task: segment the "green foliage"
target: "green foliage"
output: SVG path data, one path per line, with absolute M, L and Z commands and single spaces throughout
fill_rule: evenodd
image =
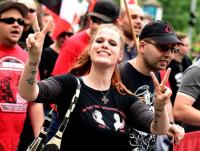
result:
M 179 31 L 187 33 L 189 32 L 189 21 L 191 18 L 190 14 L 191 4 L 192 0 L 156 0 L 161 3 L 163 8 L 163 18 L 161 19 L 168 21 L 174 27 L 176 31 Z M 200 0 L 196 0 L 196 8 L 195 12 L 196 16 L 196 24 L 193 26 L 192 31 L 192 40 L 193 44 L 199 42 L 200 42 L 200 27 L 199 29 L 200 21 Z M 195 52 L 200 52 L 200 45 L 195 45 L 194 44 L 193 49 Z M 143 2 L 147 0 L 138 0 L 139 2 Z
M 163 20 L 165 20 L 169 21 L 172 26 L 177 30 L 175 31 L 181 31 L 187 33 L 188 33 L 189 26 L 190 14 L 191 0 L 179 0 L 181 1 L 175 0 L 157 0 L 162 3 L 163 9 Z M 198 26 L 200 23 L 200 17 L 199 13 L 200 5 L 200 1 L 198 0 L 196 2 L 196 12 L 195 10 L 196 16 L 196 23 L 193 27 L 193 34 L 192 32 L 193 38 L 193 42 L 199 41 L 198 36 L 200 33 L 200 28 L 198 28 Z
M 112 1 L 120 6 L 120 0 L 114 0 Z

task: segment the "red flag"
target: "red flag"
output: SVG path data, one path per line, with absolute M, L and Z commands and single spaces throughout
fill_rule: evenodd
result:
M 126 0 L 126 3 L 129 4 L 137 4 L 137 0 Z M 124 0 L 120 0 L 120 5 L 123 9 L 125 7 Z
M 128 3 L 129 4 L 137 4 L 137 0 L 129 0 Z
M 71 32 L 71 28 L 72 28 L 70 23 L 69 23 L 65 20 L 63 19 L 58 15 L 49 9 L 45 7 L 44 11 L 48 14 L 52 16 L 54 18 L 54 22 L 56 28 L 54 28 L 53 33 L 52 32 L 51 36 L 53 39 L 57 38 L 57 36 L 63 32 L 70 30 Z
M 63 19 L 66 20 L 67 23 L 71 24 L 71 25 L 73 28 L 79 24 L 79 21 L 81 14 L 79 14 L 84 12 L 84 10 L 81 10 L 86 7 L 86 12 L 88 7 L 87 5 L 88 3 L 87 1 L 83 1 L 81 2 L 78 0 L 58 0 L 54 1 L 44 0 L 37 0 L 41 3 L 44 4 L 47 8 L 59 16 Z
M 96 0 L 91 0 L 89 5 L 88 12 L 91 12 L 93 10 L 95 3 L 96 5 Z

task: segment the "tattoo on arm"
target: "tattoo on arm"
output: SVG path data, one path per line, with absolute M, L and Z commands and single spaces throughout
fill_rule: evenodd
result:
M 30 62 L 29 65 L 30 67 L 34 67 L 37 66 L 38 63 L 36 62 Z
M 29 76 L 31 77 L 26 80 L 28 84 L 32 85 L 36 82 L 35 77 L 37 73 L 37 68 L 36 70 L 35 66 L 36 68 L 38 63 L 34 62 L 30 62 L 29 65 L 31 68 L 30 74 L 32 74 Z
M 153 120 L 153 123 L 152 127 L 154 130 L 158 130 L 158 120 L 160 117 L 160 113 L 164 111 L 164 107 L 162 108 L 155 108 L 155 116 Z

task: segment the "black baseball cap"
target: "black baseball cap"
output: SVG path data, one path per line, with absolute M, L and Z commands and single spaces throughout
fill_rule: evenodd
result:
M 114 3 L 112 1 L 104 0 L 102 1 L 100 1 L 96 2 L 95 6 L 94 7 L 93 12 L 88 13 L 88 16 L 93 16 L 98 18 L 102 20 L 107 23 L 111 23 L 117 19 L 119 15 L 120 10 L 119 6 L 118 6 Z
M 69 37 L 73 35 L 75 33 L 71 32 L 63 32 L 59 34 L 58 37 L 63 37 L 68 36 Z
M 17 2 L 13 0 L 2 0 L 4 1 L 0 1 L 0 13 L 2 13 L 7 10 L 11 8 L 15 8 L 19 10 L 24 18 L 27 14 L 28 14 L 29 10 L 27 6 L 19 2 Z
M 156 43 L 161 44 L 180 44 L 184 45 L 177 37 L 174 29 L 168 22 L 164 21 L 156 20 L 158 21 L 153 21 L 147 24 L 143 29 L 140 34 L 139 39 L 141 40 L 147 38 L 149 38 L 155 41 Z

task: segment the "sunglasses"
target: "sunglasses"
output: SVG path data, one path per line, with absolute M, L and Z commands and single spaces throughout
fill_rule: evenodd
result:
M 154 43 L 150 41 L 146 40 L 143 40 L 146 42 L 153 45 L 158 49 L 163 52 L 168 52 L 169 50 L 173 53 L 178 53 L 179 51 L 179 49 L 171 46 L 165 45 Z
M 16 20 L 17 22 L 20 26 L 24 26 L 25 24 L 24 20 L 21 18 L 16 19 L 12 17 L 8 17 L 10 18 L 6 18 L 0 19 L 0 23 L 1 22 L 8 24 L 12 24 L 15 23 Z
M 29 8 L 29 12 L 32 13 L 36 12 L 36 10 L 32 8 Z
M 109 23 L 104 21 L 103 20 L 93 16 L 91 16 L 92 23 L 93 22 L 97 24 L 102 24 Z

